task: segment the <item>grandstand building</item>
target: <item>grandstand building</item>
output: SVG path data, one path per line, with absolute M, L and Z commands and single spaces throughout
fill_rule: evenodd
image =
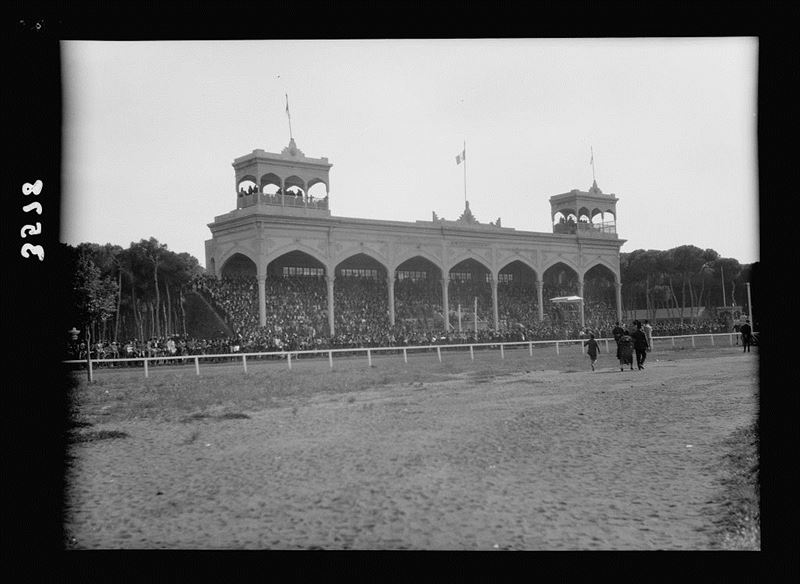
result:
M 425 282 L 436 289 L 439 322 L 446 331 L 478 325 L 498 331 L 518 325 L 512 312 L 503 308 L 511 296 L 531 310 L 526 315 L 540 322 L 563 315 L 564 305 L 549 302 L 552 296 L 574 295 L 580 297 L 569 313 L 584 328 L 588 308 L 599 306 L 621 321 L 622 315 L 619 252 L 623 243 L 616 231 L 616 195 L 603 193 L 595 182 L 588 191 L 573 190 L 550 197 L 552 233 L 530 232 L 502 226 L 500 219 L 486 223 L 476 220 L 467 204 L 457 220 L 445 220 L 432 213 L 432 219 L 408 222 L 340 217 L 331 214 L 329 159 L 307 157 L 292 140 L 279 154 L 256 150 L 234 160 L 236 208 L 207 224 L 213 237 L 205 242 L 206 272 L 218 278 L 245 276 L 258 278 L 259 325 L 264 326 L 270 309 L 265 292 L 266 279 L 290 277 L 320 278 L 327 288 L 327 323 L 330 335 L 336 333 L 337 287 L 350 278 L 364 278 L 378 283 L 385 298 L 386 320 L 394 326 L 397 317 L 396 289 L 409 282 Z M 486 290 L 479 303 L 475 291 Z

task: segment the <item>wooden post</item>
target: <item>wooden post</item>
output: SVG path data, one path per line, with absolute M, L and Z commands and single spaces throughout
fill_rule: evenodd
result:
M 196 373 L 199 377 L 200 374 L 199 365 L 199 358 L 196 356 L 195 355 L 194 362 L 195 360 L 195 365 Z
M 403 352 L 404 360 L 405 363 L 408 363 L 407 350 L 406 348 L 403 348 Z
M 291 363 L 291 353 L 287 353 L 287 361 L 288 367 L 291 371 L 292 366 Z
M 470 345 L 470 354 L 471 360 L 475 361 L 474 360 L 474 354 L 473 345 Z
M 332 351 L 328 351 L 329 361 L 329 365 L 331 369 L 333 368 Z
M 367 349 L 368 364 L 370 368 L 372 365 L 371 353 L 370 349 Z
M 560 342 L 556 341 L 555 346 L 557 355 L 560 355 L 559 347 L 559 343 Z
M 501 359 L 505 360 L 504 359 L 504 345 L 501 343 L 500 345 Z
M 144 372 L 145 378 L 148 378 L 149 377 L 148 368 L 148 358 L 144 358 Z
M 441 353 L 440 346 L 437 346 L 437 353 L 439 362 L 441 363 L 442 359 L 441 357 Z
M 246 355 L 242 355 L 243 368 L 245 375 L 247 372 L 247 366 L 246 359 Z

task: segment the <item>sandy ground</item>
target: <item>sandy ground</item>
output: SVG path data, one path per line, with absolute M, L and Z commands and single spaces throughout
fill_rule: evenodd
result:
M 65 527 L 73 549 L 102 548 L 262 549 L 633 550 L 714 549 L 715 518 L 721 516 L 722 442 L 737 429 L 752 424 L 758 413 L 757 355 L 737 352 L 711 358 L 650 362 L 642 372 L 608 367 L 595 372 L 532 371 L 490 379 L 470 370 L 445 382 L 398 384 L 342 395 L 315 395 L 304 403 L 245 412 L 249 419 L 206 418 L 185 422 L 141 420 L 99 424 L 92 430 L 125 431 L 130 437 L 73 444 Z

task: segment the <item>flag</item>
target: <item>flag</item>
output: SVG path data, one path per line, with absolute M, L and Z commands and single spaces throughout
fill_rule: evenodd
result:
M 463 150 L 460 154 L 456 156 L 456 161 L 457 165 L 461 163 L 461 162 L 465 160 L 465 150 Z

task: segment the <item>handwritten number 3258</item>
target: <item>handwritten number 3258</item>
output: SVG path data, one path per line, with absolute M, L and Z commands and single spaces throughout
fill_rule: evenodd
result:
M 40 245 L 34 245 L 30 243 L 24 243 L 20 251 L 23 258 L 29 258 L 32 254 L 37 256 L 40 261 L 43 261 L 44 255 L 44 248 Z M 44 183 L 40 180 L 36 180 L 33 184 L 29 183 L 25 183 L 22 187 L 22 193 L 26 196 L 32 195 L 37 196 L 41 193 Z M 39 221 L 34 225 L 26 225 L 22 227 L 20 234 L 23 239 L 29 235 L 37 235 L 41 233 L 41 223 Z M 35 210 L 37 214 L 41 214 L 42 210 L 41 202 L 33 202 L 23 207 L 23 212 L 28 212 Z

